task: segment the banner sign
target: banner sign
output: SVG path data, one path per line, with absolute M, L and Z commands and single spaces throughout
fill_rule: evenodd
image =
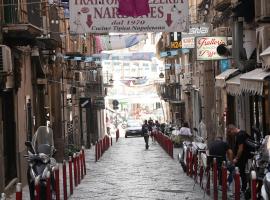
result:
M 188 0 L 172 0 L 168 1 L 160 0 L 149 0 L 150 12 L 147 16 L 132 17 L 122 16 L 118 14 L 118 0 L 70 0 L 70 32 L 81 34 L 84 33 L 94 33 L 123 32 L 180 32 L 187 31 L 188 23 Z
M 182 32 L 182 48 L 195 48 L 195 37 L 206 36 L 208 36 L 210 32 L 210 24 L 208 23 L 205 23 L 201 24 L 191 24 L 189 28 L 189 32 L 187 33 Z
M 223 57 L 218 55 L 216 50 L 219 45 L 222 44 L 227 44 L 227 37 L 197 37 L 196 40 L 196 44 L 197 60 L 215 60 L 226 59 L 226 57 Z

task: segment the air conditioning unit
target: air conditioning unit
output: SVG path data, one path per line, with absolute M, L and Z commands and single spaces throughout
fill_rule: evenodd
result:
M 260 60 L 260 55 L 269 45 L 270 47 L 270 34 L 269 36 L 270 29 L 270 25 L 265 25 L 256 29 L 256 34 L 257 48 L 257 52 L 256 50 L 257 56 L 257 63 L 262 63 L 261 58 Z
M 255 3 L 255 15 L 256 21 L 266 22 L 270 22 L 270 7 L 269 0 L 256 0 Z
M 4 45 L 0 45 L 0 73 L 5 73 L 10 74 L 13 70 L 12 64 L 11 51 L 9 47 Z

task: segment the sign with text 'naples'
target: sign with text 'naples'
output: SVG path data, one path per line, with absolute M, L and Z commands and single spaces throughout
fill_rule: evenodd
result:
M 148 15 L 133 17 L 122 16 L 118 14 L 118 0 L 70 0 L 70 30 L 74 33 L 98 33 L 121 32 L 178 32 L 187 31 L 188 25 L 188 0 L 149 0 L 150 12 Z

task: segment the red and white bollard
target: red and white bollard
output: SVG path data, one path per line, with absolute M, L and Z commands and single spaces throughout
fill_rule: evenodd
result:
M 63 160 L 63 166 L 62 164 L 63 172 L 63 196 L 64 200 L 67 200 L 67 181 L 66 166 L 66 162 L 67 161 Z
M 35 178 L 35 200 L 40 200 L 40 176 L 39 176 Z
M 257 186 L 256 188 L 257 182 L 256 177 L 256 173 L 255 171 L 251 171 L 251 200 L 256 200 L 257 198 Z
M 95 147 L 95 162 L 99 161 L 98 160 L 98 142 L 96 142 Z
M 22 184 L 21 183 L 17 183 L 16 186 L 16 200 L 22 200 Z
M 54 170 L 55 182 L 55 188 L 56 196 L 56 200 L 60 200 L 60 185 L 59 170 L 59 165 L 57 164 L 54 168 L 53 172 Z
M 48 171 L 46 175 L 46 200 L 51 200 L 51 173 Z
M 240 200 L 240 176 L 239 169 L 237 166 L 235 169 L 235 178 L 234 176 L 235 184 L 235 200 Z
M 80 160 L 79 153 L 77 153 L 76 155 L 77 159 L 76 157 L 77 165 L 77 176 L 78 184 L 80 184 L 81 179 L 80 172 L 81 168 L 80 164 Z
M 84 167 L 83 158 L 82 149 L 80 152 L 80 158 L 81 172 L 81 181 L 83 179 L 84 175 Z
M 82 150 L 82 155 L 84 170 L 84 175 L 86 175 L 86 165 L 85 152 L 85 148 L 83 145 Z
M 76 188 L 78 186 L 77 177 L 77 166 L 76 155 L 74 152 L 73 157 L 73 164 L 74 178 L 74 182 Z
M 222 166 L 222 200 L 227 200 L 227 170 L 226 163 L 227 162 L 223 161 Z
M 214 200 L 218 200 L 218 187 L 217 189 L 218 185 L 218 178 L 217 163 L 216 158 L 213 158 L 213 188 Z
M 72 196 L 73 192 L 73 183 L 72 168 L 72 158 L 73 157 L 69 156 L 69 174 L 70 188 L 70 193 Z

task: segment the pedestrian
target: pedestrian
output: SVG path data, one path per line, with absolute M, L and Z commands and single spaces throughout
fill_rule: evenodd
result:
M 222 140 L 224 139 L 218 135 L 213 141 L 209 142 L 208 146 L 210 158 L 216 158 L 218 171 L 218 181 L 219 185 L 222 185 L 222 165 L 223 161 L 228 161 L 232 162 L 233 156 L 233 152 L 231 148 L 230 150 L 228 143 Z
M 148 140 L 149 142 L 149 128 L 147 120 L 144 120 L 144 124 L 142 126 L 142 133 L 144 137 L 145 142 L 145 146 L 147 150 L 149 147 Z
M 152 119 L 150 118 L 148 121 L 148 125 L 149 135 L 151 136 L 152 142 L 154 141 L 153 136 L 153 130 L 154 124 Z
M 227 137 L 230 138 L 234 138 L 235 143 L 233 151 L 234 155 L 234 157 L 232 161 L 233 164 L 239 168 L 240 175 L 242 184 L 241 189 L 242 192 L 246 192 L 245 191 L 247 187 L 247 179 L 245 171 L 245 167 L 247 163 L 248 159 L 248 155 L 249 153 L 246 146 L 246 139 L 250 138 L 249 137 L 247 133 L 245 131 L 241 130 L 238 128 L 233 124 L 229 124 L 227 128 Z
M 179 135 L 184 136 L 192 136 L 191 130 L 190 130 L 188 122 L 184 122 L 183 126 L 181 127 L 179 131 Z

